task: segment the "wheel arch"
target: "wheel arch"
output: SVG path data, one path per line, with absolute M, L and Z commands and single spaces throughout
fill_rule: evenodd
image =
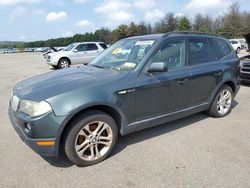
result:
M 79 109 L 72 114 L 68 119 L 66 119 L 59 131 L 58 134 L 56 141 L 58 144 L 56 154 L 57 157 L 62 147 L 63 141 L 64 136 L 67 131 L 70 127 L 71 123 L 77 118 L 83 114 L 84 112 L 98 110 L 96 111 L 101 111 L 107 114 L 113 118 L 117 125 L 118 130 L 121 135 L 122 131 L 122 122 L 124 121 L 124 117 L 120 111 L 116 108 L 110 105 L 104 104 L 96 104 L 98 105 L 94 105 Z
M 236 83 L 232 80 L 228 79 L 229 80 L 225 80 L 222 82 L 214 89 L 212 94 L 209 99 L 209 101 L 211 104 L 213 100 L 216 95 L 220 89 L 223 85 L 227 85 L 232 88 L 234 95 L 238 92 L 237 91 L 236 87 L 237 87 Z
M 232 89 L 235 95 L 236 88 L 236 84 L 232 81 L 227 81 L 223 84 L 221 85 L 227 85 L 232 88 Z
M 67 59 L 68 60 L 70 65 L 71 65 L 71 61 L 69 57 L 64 56 L 62 57 L 58 60 L 58 65 L 59 63 L 62 59 Z

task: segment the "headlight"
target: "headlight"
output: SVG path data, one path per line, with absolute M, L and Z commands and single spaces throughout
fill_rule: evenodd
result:
M 32 117 L 37 117 L 45 114 L 51 111 L 52 111 L 52 109 L 50 105 L 46 102 L 44 101 L 38 102 L 27 100 L 21 100 L 19 105 L 19 109 L 18 110 L 27 114 Z

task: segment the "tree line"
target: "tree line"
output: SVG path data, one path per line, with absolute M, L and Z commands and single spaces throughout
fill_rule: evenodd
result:
M 61 46 L 66 46 L 74 42 L 101 41 L 107 44 L 111 44 L 120 39 L 131 36 L 138 35 L 160 33 L 165 33 L 173 31 L 191 31 L 204 32 L 216 34 L 220 35 L 226 38 L 242 38 L 245 34 L 250 33 L 250 11 L 241 11 L 239 2 L 233 2 L 230 6 L 225 14 L 214 18 L 210 15 L 204 15 L 200 13 L 196 14 L 191 20 L 188 16 L 177 16 L 172 12 L 167 13 L 164 17 L 154 24 L 147 23 L 143 22 L 137 23 L 132 22 L 126 25 L 125 24 L 119 25 L 116 29 L 112 30 L 107 28 L 103 28 L 99 29 L 94 32 L 88 32 L 84 34 L 75 34 L 74 36 L 54 39 L 45 40 L 23 43 L 7 45 L 1 47 L 31 48 L 36 47 Z

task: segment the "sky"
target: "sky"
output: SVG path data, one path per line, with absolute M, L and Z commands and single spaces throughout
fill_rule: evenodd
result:
M 232 2 L 232 0 L 133 0 L 51 0 L 0 0 L 0 41 L 28 41 L 43 40 L 53 38 L 73 36 L 74 34 L 79 33 L 91 32 L 102 27 L 113 29 L 121 24 L 126 24 L 132 21 L 138 23 L 141 21 L 148 23 L 154 23 L 164 16 L 168 12 L 172 12 L 177 15 L 184 15 L 192 18 L 195 14 L 199 12 L 210 15 L 214 17 L 225 13 Z M 242 10 L 250 10 L 250 0 L 238 0 Z

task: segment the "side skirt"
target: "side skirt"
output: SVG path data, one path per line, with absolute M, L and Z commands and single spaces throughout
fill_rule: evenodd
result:
M 179 119 L 189 116 L 196 113 L 204 111 L 208 109 L 210 105 L 210 103 L 205 103 L 192 107 L 188 108 L 174 112 L 157 116 L 150 118 L 145 119 L 131 123 L 131 124 L 124 126 L 124 128 L 122 132 L 122 135 L 124 135 L 137 131 L 148 128 L 165 123 L 166 123 Z

